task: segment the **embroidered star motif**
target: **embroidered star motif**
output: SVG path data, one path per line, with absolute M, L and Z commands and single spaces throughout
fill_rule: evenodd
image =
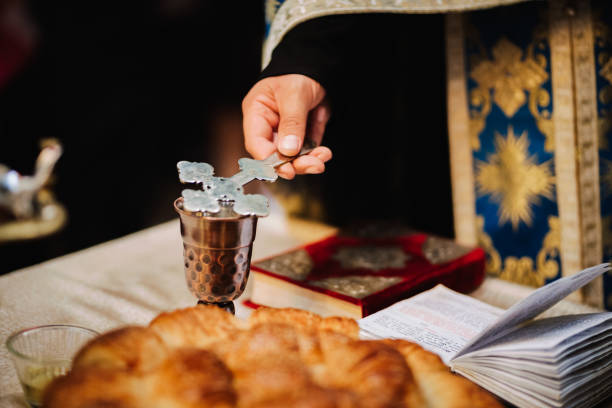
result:
M 535 156 L 528 156 L 528 145 L 527 132 L 523 132 L 519 137 L 515 136 L 513 129 L 509 127 L 506 139 L 500 134 L 495 135 L 495 153 L 488 158 L 488 162 L 477 162 L 476 175 L 477 191 L 482 195 L 488 194 L 494 202 L 499 203 L 499 219 L 500 225 L 509 221 L 512 225 L 513 229 L 517 229 L 521 221 L 531 226 L 533 214 L 532 206 L 538 203 L 541 196 L 553 200 L 554 177 L 552 173 L 550 161 L 538 164 Z

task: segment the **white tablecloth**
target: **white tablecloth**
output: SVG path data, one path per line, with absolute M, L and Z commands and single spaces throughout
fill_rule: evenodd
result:
M 0 386 L 0 407 L 25 407 L 21 389 L 4 344 L 7 337 L 17 329 L 46 324 L 77 324 L 102 332 L 119 326 L 133 324 L 144 325 L 162 311 L 195 305 L 196 301 L 188 290 L 184 279 L 181 242 L 178 221 L 172 221 L 134 234 L 40 264 L 13 272 L 0 278 Z M 253 259 L 262 258 L 329 235 L 335 231 L 332 227 L 295 220 L 287 222 L 279 218 L 270 217 L 259 220 Z M 531 289 L 489 278 L 473 296 L 501 307 L 507 307 L 530 293 Z M 235 314 L 244 318 L 250 311 L 237 301 Z M 578 306 L 567 303 L 562 309 L 572 309 Z M 247 297 L 250 290 L 249 284 L 243 297 Z

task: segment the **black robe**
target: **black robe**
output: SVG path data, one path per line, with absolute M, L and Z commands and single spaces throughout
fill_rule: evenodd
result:
M 295 73 L 306 75 L 318 81 L 326 90 L 332 106 L 332 118 L 329 123 L 322 144 L 330 147 L 334 154 L 323 175 L 303 176 L 291 182 L 292 189 L 308 189 L 307 198 L 320 197 L 323 203 L 325 221 L 338 225 L 366 219 L 398 220 L 413 227 L 446 236 L 452 236 L 453 230 L 446 115 L 444 43 L 444 15 L 411 15 L 369 14 L 365 15 L 344 15 L 323 17 L 304 22 L 288 32 L 273 52 L 271 61 L 259 78 Z

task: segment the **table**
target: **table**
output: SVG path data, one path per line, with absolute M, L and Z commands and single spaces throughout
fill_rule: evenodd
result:
M 85 326 L 101 332 L 124 325 L 145 325 L 160 312 L 194 305 L 196 301 L 187 288 L 184 277 L 182 258 L 182 242 L 180 237 L 178 220 L 169 222 L 81 251 L 13 272 L 0 278 L 0 398 L 0 407 L 25 407 L 21 389 L 4 343 L 9 334 L 22 328 L 46 324 L 73 324 Z M 336 230 L 332 227 L 316 223 L 298 220 L 286 220 L 278 215 L 259 220 L 253 255 L 254 260 L 332 235 Z M 529 294 L 532 289 L 490 278 L 472 296 L 501 307 L 507 307 Z M 551 313 L 587 312 L 595 309 L 562 301 Z M 245 318 L 251 311 L 236 301 L 236 315 Z M 243 298 L 247 298 L 251 288 L 248 284 Z

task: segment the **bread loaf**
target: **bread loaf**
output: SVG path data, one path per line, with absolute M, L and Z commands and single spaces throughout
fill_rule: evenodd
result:
M 45 392 L 44 406 L 50 408 L 227 408 L 231 407 L 370 408 L 392 407 L 397 408 L 432 407 L 464 408 L 502 407 L 491 395 L 466 379 L 452 374 L 437 356 L 412 343 L 399 340 L 367 341 L 358 339 L 359 328 L 354 320 L 336 317 L 324 318 L 308 312 L 294 309 L 258 309 L 244 322 L 215 306 L 199 306 L 161 314 L 146 327 L 127 327 L 107 333 L 93 340 L 78 353 L 69 374 L 52 382 Z

